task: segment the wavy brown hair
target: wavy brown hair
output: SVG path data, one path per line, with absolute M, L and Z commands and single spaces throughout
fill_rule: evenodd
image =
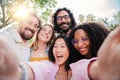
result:
M 40 28 L 36 34 L 35 40 L 32 44 L 30 48 L 35 49 L 33 50 L 38 50 L 39 49 L 38 42 L 38 35 L 40 31 L 42 28 Z M 50 24 L 45 24 L 42 26 L 50 26 L 51 27 L 53 31 L 52 36 L 50 40 L 47 44 L 47 46 L 50 46 L 55 37 L 54 33 L 54 29 L 52 25 Z

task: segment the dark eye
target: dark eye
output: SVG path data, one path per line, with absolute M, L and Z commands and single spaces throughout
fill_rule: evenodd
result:
M 70 18 L 69 17 L 69 15 L 62 16 L 66 19 Z
M 72 39 L 72 44 L 74 44 L 78 43 L 78 40 Z
M 61 20 L 62 18 L 63 17 L 59 16 L 58 15 L 57 20 Z
M 55 46 L 54 44 L 53 48 L 57 48 L 56 44 Z
M 89 40 L 88 39 L 88 37 L 84 37 L 80 40 L 85 41 Z
M 40 30 L 47 31 L 45 30 L 47 29 L 43 28 Z
M 38 25 L 34 25 L 34 26 L 37 30 L 39 27 Z
M 48 31 L 49 34 L 52 34 L 52 31 Z

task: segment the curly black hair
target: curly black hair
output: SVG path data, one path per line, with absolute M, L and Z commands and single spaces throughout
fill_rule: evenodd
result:
M 75 19 L 72 12 L 68 9 L 64 7 L 65 8 L 60 8 L 55 12 L 53 16 L 53 20 L 52 23 L 54 24 L 54 28 L 57 33 L 60 33 L 61 29 L 57 23 L 57 17 L 58 13 L 64 10 L 64 11 L 68 12 L 69 15 L 71 20 L 71 24 L 70 28 L 73 29 L 71 28 L 75 27 L 76 24 Z
M 76 31 L 80 29 L 84 30 L 87 34 L 88 37 L 90 41 L 90 49 L 88 53 L 89 55 L 89 57 L 84 56 L 80 55 L 83 56 L 79 58 L 89 58 L 87 59 L 94 57 L 98 56 L 97 55 L 97 53 L 101 45 L 109 33 L 111 31 L 108 29 L 103 25 L 99 23 L 91 22 L 93 23 L 84 23 L 80 25 L 78 25 L 74 28 L 72 30 L 69 36 L 69 40 L 71 43 L 73 38 L 74 40 L 74 35 Z M 76 50 L 73 45 L 72 45 L 74 49 L 75 50 Z M 80 54 L 78 51 L 77 52 Z

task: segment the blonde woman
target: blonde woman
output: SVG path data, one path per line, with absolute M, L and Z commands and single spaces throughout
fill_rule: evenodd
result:
M 37 61 L 44 60 L 48 60 L 48 56 L 47 52 L 48 54 L 49 45 L 51 44 L 52 40 L 54 37 L 54 30 L 52 25 L 48 24 L 44 24 L 38 31 L 36 35 L 36 36 L 35 40 L 31 46 L 31 54 L 30 61 Z

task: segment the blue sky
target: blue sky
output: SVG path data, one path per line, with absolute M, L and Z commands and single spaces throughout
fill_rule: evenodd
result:
M 110 3 L 113 7 L 120 9 L 120 0 L 111 0 Z
M 113 12 L 114 14 L 119 8 L 120 10 L 120 0 L 57 0 L 58 4 L 57 2 L 57 8 L 56 6 L 55 10 L 58 8 L 62 7 L 66 7 L 70 9 L 70 11 L 71 9 L 76 19 L 78 19 L 78 15 L 81 14 L 85 15 L 92 14 L 96 16 L 98 18 L 102 18 L 106 17 L 110 19 L 112 19 Z

